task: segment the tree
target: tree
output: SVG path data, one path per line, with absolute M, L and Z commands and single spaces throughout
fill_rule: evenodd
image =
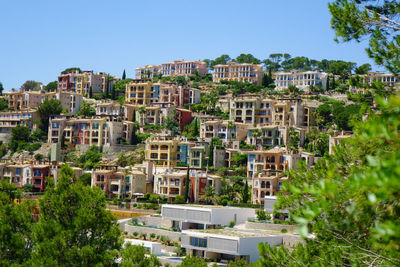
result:
M 14 152 L 17 151 L 18 148 L 20 148 L 28 142 L 29 143 L 31 130 L 27 127 L 23 126 L 17 126 L 13 128 L 12 129 L 11 138 L 9 144 L 9 149 Z
M 300 137 L 299 132 L 295 131 L 296 130 L 292 127 L 290 127 L 288 133 L 289 140 L 288 143 L 288 148 L 292 150 L 297 151 L 299 147 L 300 139 Z
M 47 136 L 49 125 L 49 119 L 51 116 L 60 115 L 63 109 L 60 101 L 56 99 L 45 99 L 43 103 L 39 105 L 38 110 L 41 119 L 41 123 L 40 127 L 46 135 Z
M 4 90 L 3 84 L 0 82 L 0 94 L 1 96 Z
M 319 106 L 318 107 L 316 110 L 316 124 L 321 127 L 326 127 L 332 120 L 331 116 L 332 110 L 331 106 L 328 104 L 323 104 Z
M 56 91 L 58 86 L 57 85 L 57 81 L 55 81 L 48 83 L 45 87 L 44 85 L 44 90 L 49 91 L 47 92 Z
M 99 147 L 93 145 L 84 153 L 79 157 L 79 162 L 81 167 L 85 169 L 92 169 L 99 165 L 102 157 L 102 154 Z
M 122 75 L 122 80 L 125 80 L 126 79 L 126 75 L 125 68 Z
M 94 107 L 91 106 L 88 102 L 84 101 L 83 102 L 77 114 L 76 115 L 78 116 L 91 117 L 96 115 L 96 111 Z
M 366 63 L 367 64 L 364 64 L 360 66 L 355 69 L 355 74 L 359 75 L 363 75 L 369 73 L 367 72 L 372 70 L 370 69 L 372 69 L 370 64 Z
M 27 91 L 38 90 L 40 89 L 39 84 L 38 82 L 30 80 L 26 81 L 21 87 L 22 92 L 23 91 Z
M 207 165 L 208 167 L 212 167 L 214 164 L 214 145 L 213 138 L 210 143 L 208 157 L 208 161 Z
M 121 248 L 120 230 L 115 218 L 106 208 L 105 194 L 97 187 L 84 186 L 82 183 L 76 183 L 76 178 L 72 169 L 65 163 L 61 168 L 60 175 L 56 187 L 48 186 L 42 199 L 39 200 L 41 213 L 38 223 L 34 226 L 34 238 L 35 244 L 30 265 L 41 266 L 55 265 L 59 266 L 94 265 L 113 265 L 118 255 L 117 251 Z
M 245 184 L 242 191 L 242 202 L 244 203 L 248 203 L 250 195 L 250 193 L 247 179 L 246 178 Z
M 62 134 L 60 142 L 61 143 L 60 147 L 61 145 L 61 149 L 66 149 L 67 147 L 66 143 L 65 142 L 65 131 L 63 131 Z
M 111 99 L 114 100 L 116 99 L 116 90 L 115 86 L 112 86 L 111 95 Z
M 187 170 L 187 174 L 185 180 L 185 191 L 184 198 L 185 202 L 187 202 L 189 198 L 189 192 L 190 176 L 190 170 L 188 165 Z
M 8 105 L 7 101 L 3 98 L 0 98 L 0 111 L 4 111 L 4 110 L 8 109 Z
M 180 131 L 179 125 L 179 121 L 176 119 L 178 114 L 176 110 L 173 110 L 170 115 L 166 118 L 165 125 L 166 125 L 166 129 L 170 130 L 172 133 L 172 135 L 175 135 L 179 133 Z
M 182 259 L 182 263 L 177 267 L 207 267 L 207 264 L 204 259 L 199 258 L 192 256 L 186 256 L 186 257 Z
M 161 263 L 155 255 L 150 255 L 150 257 L 146 257 L 147 250 L 142 246 L 131 245 L 130 243 L 127 243 L 121 253 L 122 258 L 121 265 L 123 267 L 135 267 L 133 266 L 151 267 L 162 266 Z
M 93 91 L 92 86 L 90 86 L 89 91 L 89 98 L 92 98 L 93 96 Z
M 78 181 L 84 185 L 85 186 L 91 186 L 91 173 L 85 173 L 80 176 Z
M 34 204 L 30 201 L 28 201 L 18 204 L 14 201 L 21 197 L 21 192 L 14 187 L 8 180 L 2 179 L 0 182 L 0 265 L 5 266 L 23 264 L 26 260 L 30 258 L 32 251 L 32 227 L 34 222 L 31 214 L 31 210 Z
M 221 64 L 224 65 L 228 63 L 228 62 L 232 60 L 231 59 L 229 55 L 225 54 L 224 54 L 219 57 L 218 57 L 213 60 L 211 60 L 210 64 L 210 68 L 213 69 L 214 69 L 214 66 L 217 65 Z
M 235 62 L 240 63 L 245 63 L 260 64 L 261 62 L 260 60 L 256 58 L 251 54 L 245 54 L 241 53 L 236 59 L 234 59 Z
M 318 156 L 324 156 L 324 154 L 328 152 L 329 148 L 329 135 L 325 133 L 321 132 L 319 132 L 317 128 L 313 127 L 310 131 L 310 132 L 306 133 L 306 139 L 305 137 L 304 147 L 305 147 L 307 151 L 314 153 Z
M 124 94 L 126 90 L 126 84 L 132 81 L 132 79 L 123 79 L 125 80 L 120 80 L 114 83 L 113 86 L 112 90 L 115 90 L 115 95 Z
M 400 99 L 398 95 L 387 100 L 377 98 L 378 114 L 371 112 L 367 120 L 356 124 L 354 128 L 354 136 L 347 141 L 345 145 L 335 147 L 333 155 L 327 155 L 317 162 L 313 169 L 309 169 L 303 164 L 296 170 L 289 171 L 290 184 L 284 183 L 275 208 L 280 209 L 288 208 L 291 217 L 299 224 L 299 230 L 304 238 L 309 233 L 313 233 L 313 238 L 306 238 L 304 244 L 299 244 L 291 250 L 282 247 L 270 248 L 269 246 L 259 245 L 261 257 L 259 263 L 263 266 L 289 266 L 306 265 L 311 262 L 317 266 L 376 266 L 396 266 L 400 264 L 400 229 L 397 227 L 400 223 L 399 195 L 400 186 L 398 179 L 400 172 L 399 166 L 400 160 L 400 141 L 397 128 L 400 124 Z
M 400 36 L 398 33 L 400 30 L 400 22 L 399 18 L 400 8 L 400 3 L 396 1 L 343 0 L 337 0 L 328 4 L 330 13 L 332 14 L 331 25 L 335 32 L 336 36 L 335 41 L 348 42 L 352 40 L 360 41 L 365 39 L 369 39 L 369 46 L 366 50 L 369 57 L 374 59 L 375 63 L 383 66 L 390 71 L 396 74 L 400 72 L 400 64 L 399 60 L 400 50 Z

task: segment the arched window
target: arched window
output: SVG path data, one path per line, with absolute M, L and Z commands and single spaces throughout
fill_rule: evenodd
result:
M 262 181 L 261 184 L 261 188 L 265 188 L 265 181 Z
M 270 183 L 271 182 L 267 181 L 266 186 L 266 188 L 270 188 Z

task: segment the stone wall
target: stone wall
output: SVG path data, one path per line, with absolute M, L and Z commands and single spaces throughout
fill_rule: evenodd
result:
M 127 224 L 125 226 L 125 231 L 130 235 L 132 235 L 134 231 L 140 233 L 138 234 L 145 233 L 148 235 L 149 235 L 152 233 L 162 236 L 167 236 L 173 241 L 174 241 L 178 242 L 181 235 L 181 233 L 180 232 L 176 232 L 165 230 L 154 228 L 138 226 L 134 226 Z

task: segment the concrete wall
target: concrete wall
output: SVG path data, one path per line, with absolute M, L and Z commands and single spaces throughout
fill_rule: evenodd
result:
M 305 240 L 298 235 L 283 235 L 283 245 L 287 247 L 293 247 L 297 245 L 299 243 L 305 244 Z
M 262 223 L 246 222 L 245 225 L 246 228 L 249 229 L 263 230 L 280 231 L 283 229 L 287 229 L 288 232 L 293 232 L 296 230 L 297 226 L 295 225 L 288 225 L 278 224 Z
M 103 152 L 108 153 L 115 153 L 126 152 L 134 150 L 138 149 L 136 148 L 144 147 L 144 145 L 137 145 L 139 146 L 133 145 L 104 145 L 103 148 Z
M 145 233 L 148 235 L 149 235 L 152 233 L 162 236 L 167 236 L 173 241 L 179 241 L 181 234 L 180 232 L 174 232 L 160 229 L 147 227 L 135 226 L 130 225 L 126 224 L 125 227 L 125 231 L 129 233 L 128 234 L 132 235 L 134 231 L 140 233 L 138 234 Z

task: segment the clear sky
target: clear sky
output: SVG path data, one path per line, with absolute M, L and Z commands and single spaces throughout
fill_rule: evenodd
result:
M 372 63 L 364 51 L 365 43 L 338 44 L 333 41 L 334 33 L 330 28 L 330 16 L 326 0 L 204 0 L 200 1 L 180 0 L 153 0 L 149 1 L 123 0 L 106 1 L 102 0 L 70 0 L 66 1 L 52 0 L 0 0 L 0 79 L 6 90 L 17 89 L 27 80 L 34 80 L 46 83 L 56 80 L 59 73 L 69 67 L 79 67 L 85 70 L 103 71 L 120 77 L 125 68 L 128 77 L 134 77 L 134 68 L 148 64 L 159 64 L 177 59 L 195 60 L 208 58 L 212 59 L 223 54 L 228 54 L 233 58 L 242 53 L 251 53 L 258 58 L 265 59 L 272 53 L 288 53 L 294 56 L 305 56 L 315 59 L 341 59 L 358 63 Z

